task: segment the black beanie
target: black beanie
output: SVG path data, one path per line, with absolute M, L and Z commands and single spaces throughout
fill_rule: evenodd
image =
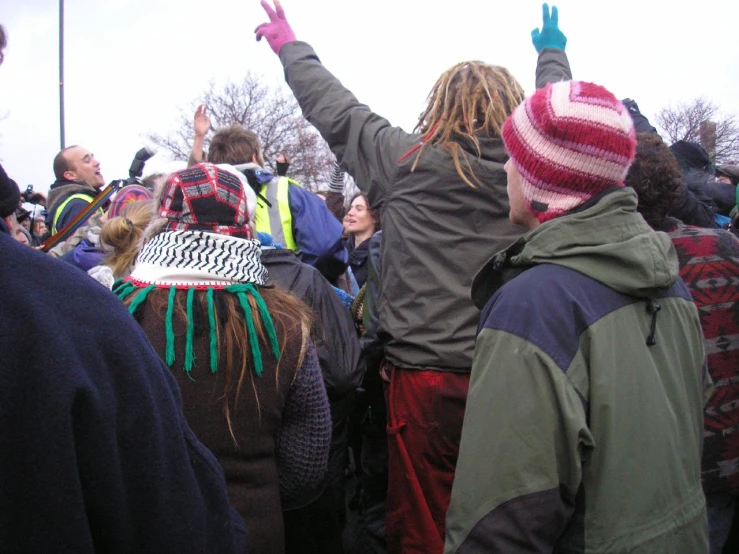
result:
M 680 165 L 682 169 L 691 169 L 706 170 L 713 173 L 713 165 L 706 150 L 698 143 L 681 140 L 674 143 L 670 149 Z
M 13 214 L 18 207 L 20 202 L 20 189 L 14 180 L 10 179 L 0 164 L 0 218 L 5 218 Z

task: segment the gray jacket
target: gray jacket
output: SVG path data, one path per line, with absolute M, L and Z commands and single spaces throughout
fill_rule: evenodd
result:
M 508 157 L 499 138 L 480 138 L 482 157 L 472 162 L 472 169 L 483 185 L 473 189 L 459 177 L 448 153 L 440 148 L 426 149 L 413 172 L 414 155 L 399 163 L 399 158 L 420 142 L 420 135 L 405 132 L 360 103 L 322 64 L 310 45 L 300 41 L 285 44 L 279 52 L 287 80 L 305 116 L 320 132 L 341 165 L 354 179 L 371 204 L 381 210 L 384 240 L 381 257 L 381 281 L 383 285 L 379 300 L 379 331 L 388 338 L 385 347 L 387 360 L 399 367 L 467 372 L 471 366 L 479 312 L 470 299 L 470 287 L 475 274 L 490 252 L 502 249 L 525 231 L 509 223 L 504 165 Z M 537 85 L 570 78 L 569 66 L 564 51 L 546 50 L 540 55 L 537 67 Z

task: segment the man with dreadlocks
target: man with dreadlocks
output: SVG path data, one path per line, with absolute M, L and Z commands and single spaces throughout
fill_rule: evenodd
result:
M 284 65 L 286 79 L 307 118 L 328 143 L 343 169 L 352 175 L 372 207 L 381 210 L 384 235 L 381 257 L 381 290 L 378 301 L 380 335 L 385 339 L 385 360 L 381 368 L 387 383 L 389 454 L 389 490 L 387 502 L 387 533 L 390 552 L 438 553 L 443 549 L 445 515 L 451 494 L 479 313 L 469 297 L 474 271 L 485 262 L 485 252 L 508 245 L 525 230 L 509 223 L 504 166 L 507 158 L 499 133 L 505 120 L 525 97 L 520 85 L 507 69 L 477 61 L 460 63 L 443 73 L 433 88 L 414 133 L 406 133 L 362 104 L 324 67 L 309 44 L 297 41 L 278 0 L 273 7 L 261 0 L 270 20 L 256 28 L 257 39 L 265 37 Z M 539 55 L 536 86 L 571 78 L 564 50 L 566 39 L 557 26 L 557 11 L 544 6 L 545 25 L 532 36 Z

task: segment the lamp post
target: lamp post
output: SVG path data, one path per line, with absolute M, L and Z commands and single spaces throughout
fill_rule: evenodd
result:
M 64 33 L 64 0 L 59 0 L 59 90 L 60 112 L 60 142 L 62 151 L 65 147 L 65 130 L 64 107 Z

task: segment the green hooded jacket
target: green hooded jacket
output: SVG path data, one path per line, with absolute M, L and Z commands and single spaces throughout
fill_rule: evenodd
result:
M 489 552 L 628 553 L 703 553 L 708 549 L 705 503 L 700 480 L 703 410 L 711 385 L 704 363 L 703 337 L 697 311 L 683 282 L 679 279 L 676 253 L 667 234 L 653 232 L 636 210 L 637 197 L 632 189 L 623 188 L 610 192 L 581 211 L 546 222 L 491 259 L 475 279 L 472 296 L 479 305 L 489 299 L 481 317 L 451 504 L 447 516 L 446 552 L 463 554 Z

